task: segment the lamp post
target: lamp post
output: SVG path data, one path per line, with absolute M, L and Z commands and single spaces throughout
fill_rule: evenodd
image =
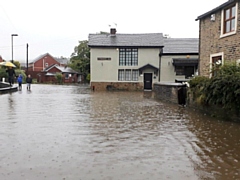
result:
M 13 62 L 13 36 L 18 36 L 18 34 L 11 34 L 11 39 L 12 51 L 12 64 Z

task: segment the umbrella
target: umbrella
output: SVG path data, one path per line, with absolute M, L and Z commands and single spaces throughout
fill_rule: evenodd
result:
M 14 67 L 16 67 L 13 63 L 9 62 L 1 62 L 0 65 L 1 66 Z

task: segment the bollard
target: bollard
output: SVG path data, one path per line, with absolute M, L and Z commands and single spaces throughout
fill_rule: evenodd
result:
M 5 82 L 5 78 L 2 78 L 2 82 Z
M 92 90 L 94 91 L 95 90 L 95 86 L 92 86 Z

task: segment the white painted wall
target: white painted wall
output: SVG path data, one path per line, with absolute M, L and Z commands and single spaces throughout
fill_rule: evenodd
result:
M 186 58 L 185 54 L 184 56 L 173 56 L 175 55 L 169 56 L 164 56 L 166 55 L 162 56 L 161 61 L 161 69 L 160 82 L 175 82 L 175 79 L 185 79 L 185 76 L 176 76 L 175 70 L 173 65 L 172 63 L 172 59 L 175 58 Z M 189 58 L 198 58 L 198 56 L 196 55 L 191 55 L 193 56 L 189 56 Z
M 118 69 L 137 69 L 147 64 L 150 64 L 158 68 L 159 66 L 159 57 L 160 49 L 158 48 L 138 48 L 138 66 L 119 66 L 119 52 L 117 48 L 92 48 L 90 49 L 91 57 L 91 82 L 118 82 Z M 110 57 L 111 59 L 110 61 L 106 60 L 97 60 L 98 57 Z M 143 82 L 143 77 L 139 75 L 139 82 Z M 153 79 L 153 83 L 158 81 L 158 77 L 156 74 L 156 79 Z M 147 69 L 142 73 L 147 72 L 153 73 L 153 71 L 151 70 L 147 70 Z
M 90 52 L 91 54 L 91 81 L 96 82 L 115 82 L 118 78 L 118 73 L 119 55 L 119 51 L 115 48 L 91 48 Z M 97 60 L 98 57 L 109 57 L 112 59 L 110 60 Z

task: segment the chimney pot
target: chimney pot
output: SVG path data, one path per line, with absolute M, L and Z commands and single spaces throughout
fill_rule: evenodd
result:
M 111 28 L 110 30 L 110 34 L 113 35 L 117 34 L 116 33 L 116 29 L 115 28 Z

